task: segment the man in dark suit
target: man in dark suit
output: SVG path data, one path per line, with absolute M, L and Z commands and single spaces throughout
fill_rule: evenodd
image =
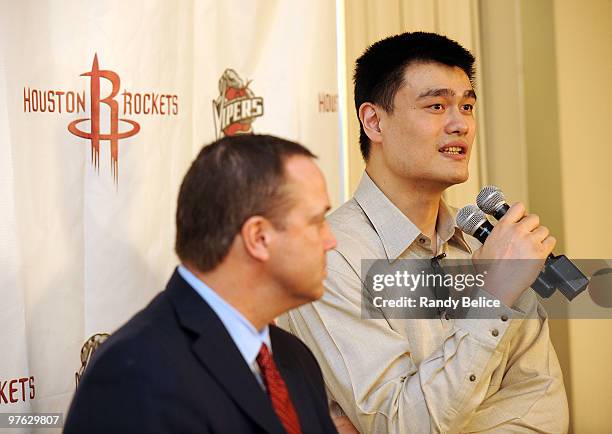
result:
M 321 372 L 310 350 L 297 338 L 270 324 L 283 312 L 321 297 L 325 272 L 325 252 L 335 246 L 335 240 L 324 218 L 329 206 L 324 178 L 307 149 L 295 143 L 269 136 L 241 135 L 222 139 L 204 148 L 185 176 L 178 198 L 176 250 L 181 262 L 162 293 L 108 339 L 95 354 L 79 385 L 66 420 L 65 432 L 257 433 L 336 433 L 330 417 Z

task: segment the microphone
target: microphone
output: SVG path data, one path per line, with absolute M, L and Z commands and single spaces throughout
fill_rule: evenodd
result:
M 474 237 L 483 244 L 492 231 L 494 227 L 487 219 L 483 211 L 475 205 L 466 205 L 458 211 L 456 218 L 456 224 L 462 231 Z M 541 297 L 548 298 L 553 294 L 556 288 L 548 283 L 544 278 L 542 272 L 531 286 Z
M 589 281 L 587 277 L 564 255 L 555 256 L 551 253 L 546 259 L 544 269 L 534 284 L 537 287 L 531 286 L 534 290 L 544 297 L 550 297 L 557 287 L 563 295 L 570 301 L 587 288 Z M 497 186 L 486 186 L 478 193 L 476 201 L 478 206 L 481 210 L 499 220 L 504 216 L 510 207 L 507 203 L 503 193 Z M 543 293 L 549 293 L 549 295 L 543 295 Z
M 477 196 L 476 201 L 479 208 L 487 214 L 492 215 L 496 220 L 500 220 L 508 210 L 509 206 L 506 202 L 503 192 L 497 186 L 484 186 Z
M 456 218 L 456 224 L 462 231 L 478 239 L 483 244 L 492 231 L 494 227 L 487 219 L 484 213 L 475 205 L 466 205 L 458 211 Z

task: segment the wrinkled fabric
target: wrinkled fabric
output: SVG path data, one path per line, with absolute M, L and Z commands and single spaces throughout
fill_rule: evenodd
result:
M 291 311 L 280 319 L 279 324 L 301 338 L 312 350 L 321 366 L 331 401 L 330 406 L 333 414 L 346 414 L 361 433 L 373 433 L 541 432 L 560 433 L 568 431 L 568 405 L 559 363 L 550 339 L 546 313 L 531 290 L 527 290 L 512 309 L 502 304 L 491 319 L 457 319 L 361 319 L 361 259 L 431 258 L 442 252 L 452 259 L 470 258 L 473 250 L 481 246 L 477 240 L 461 233 L 454 225 L 454 211 L 441 202 L 437 225 L 439 251 L 431 251 L 431 242 L 389 201 L 365 173 L 355 196 L 331 215 L 329 221 L 338 241 L 336 249 L 328 253 L 328 276 L 325 282 L 326 292 L 320 300 Z M 491 332 L 494 328 L 499 332 L 495 337 Z

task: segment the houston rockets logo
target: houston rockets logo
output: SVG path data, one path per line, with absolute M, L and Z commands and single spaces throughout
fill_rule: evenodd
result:
M 124 139 L 132 136 L 138 133 L 140 129 L 140 125 L 136 122 L 128 119 L 119 119 L 118 112 L 118 102 L 114 99 L 120 89 L 120 78 L 115 72 L 108 70 L 100 70 L 98 62 L 97 54 L 95 54 L 91 71 L 81 74 L 81 76 L 90 76 L 91 110 L 91 118 L 83 118 L 75 120 L 68 125 L 69 132 L 81 138 L 89 139 L 91 144 L 91 157 L 92 163 L 97 170 L 99 167 L 99 160 L 100 140 L 106 140 L 110 141 L 111 170 L 114 181 L 118 182 L 118 143 L 120 139 Z M 110 133 L 100 133 L 100 103 L 106 104 L 110 110 Z M 101 99 L 100 92 L 100 78 L 110 81 L 112 85 L 111 93 L 106 97 Z M 78 125 L 86 121 L 90 121 L 90 131 L 84 131 L 80 129 Z M 123 132 L 119 132 L 119 121 L 124 122 L 130 125 L 129 129 Z
M 250 81 L 244 82 L 233 69 L 226 69 L 221 77 L 219 81 L 219 90 L 220 94 L 218 98 L 212 102 L 215 127 L 217 138 L 239 134 L 244 134 L 253 133 L 252 124 L 255 119 L 263 115 L 263 98 L 255 96 L 249 87 Z
M 167 125 L 166 120 L 179 116 L 179 95 L 172 91 L 156 89 L 145 90 L 121 89 L 121 80 L 116 72 L 100 68 L 98 57 L 95 53 L 91 70 L 79 75 L 83 77 L 89 77 L 89 92 L 85 89 L 35 88 L 27 85 L 23 87 L 23 113 L 29 116 L 47 116 L 51 114 L 71 114 L 73 120 L 69 123 L 67 129 L 70 134 L 88 141 L 91 148 L 91 160 L 94 170 L 98 171 L 100 162 L 99 157 L 101 144 L 109 143 L 110 153 L 110 168 L 115 185 L 118 184 L 119 150 L 119 141 L 136 135 L 140 130 L 140 123 L 125 117 L 139 116 L 155 117 Z M 89 114 L 86 109 L 87 93 L 90 100 Z M 77 76 L 71 72 L 71 76 Z

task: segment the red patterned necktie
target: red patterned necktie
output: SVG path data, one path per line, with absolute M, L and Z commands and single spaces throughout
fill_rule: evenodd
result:
M 298 417 L 289 395 L 285 382 L 281 376 L 269 351 L 266 345 L 262 344 L 256 360 L 262 373 L 263 378 L 274 410 L 288 434 L 301 434 L 301 429 Z

